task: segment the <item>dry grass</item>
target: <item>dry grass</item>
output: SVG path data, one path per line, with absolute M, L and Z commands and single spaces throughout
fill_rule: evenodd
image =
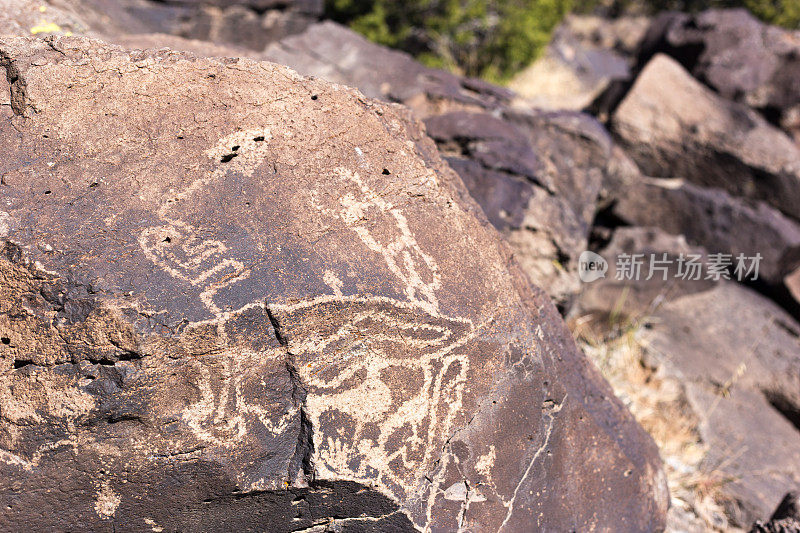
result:
M 703 462 L 707 450 L 698 431 L 698 420 L 686 402 L 682 385 L 675 380 L 662 377 L 658 371 L 645 365 L 645 349 L 641 336 L 643 321 L 624 320 L 617 312 L 607 316 L 587 315 L 570 321 L 570 326 L 578 343 L 610 383 L 618 397 L 625 403 L 642 426 L 653 438 L 658 446 L 665 465 L 672 501 L 668 530 L 677 531 L 732 531 L 722 507 L 722 498 L 719 489 L 731 480 L 724 477 L 717 467 Z

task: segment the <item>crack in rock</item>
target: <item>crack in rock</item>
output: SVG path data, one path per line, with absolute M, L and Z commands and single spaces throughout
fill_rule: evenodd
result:
M 300 425 L 295 452 L 289 463 L 288 472 L 288 482 L 290 486 L 300 488 L 307 487 L 314 481 L 314 474 L 313 455 L 314 451 L 313 432 L 313 426 L 307 412 L 306 402 L 307 390 L 303 384 L 297 369 L 295 357 L 288 348 L 288 341 L 282 326 L 268 304 L 266 304 L 265 308 L 274 331 L 275 336 L 279 343 L 286 351 L 285 365 L 292 385 L 292 400 L 300 415 Z
M 550 419 L 546 429 L 544 439 L 541 446 L 537 449 L 530 461 L 523 475 L 517 484 L 513 493 L 510 501 L 504 503 L 508 510 L 505 518 L 498 529 L 498 533 L 503 530 L 513 515 L 514 504 L 518 494 L 523 484 L 530 474 L 534 465 L 537 461 L 542 453 L 548 447 L 555 421 L 555 415 L 561 411 L 567 398 L 566 394 L 560 402 L 550 404 L 548 400 L 548 407 L 545 411 L 545 415 Z
M 10 86 L 10 101 L 13 112 L 17 115 L 23 115 L 26 101 L 26 83 L 15 63 L 7 52 L 0 50 L 0 65 L 5 71 L 7 81 Z

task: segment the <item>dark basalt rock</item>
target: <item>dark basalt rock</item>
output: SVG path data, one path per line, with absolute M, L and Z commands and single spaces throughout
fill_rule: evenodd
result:
M 618 227 L 612 234 L 608 243 L 596 252 L 608 262 L 608 270 L 603 278 L 585 284 L 573 311 L 573 315 L 591 314 L 603 319 L 615 317 L 639 324 L 666 303 L 687 295 L 707 291 L 716 286 L 718 282 L 701 278 L 684 280 L 676 276 L 678 257 L 695 256 L 702 269 L 707 268 L 708 254 L 704 248 L 687 244 L 685 237 L 671 235 L 656 227 Z M 633 281 L 618 271 L 617 258 L 623 255 L 641 254 L 640 274 Z M 671 267 L 665 281 L 662 271 L 655 270 L 660 264 L 652 264 L 654 269 L 651 276 L 651 259 L 668 261 Z
M 764 201 L 796 220 L 800 218 L 800 147 L 784 133 L 770 124 L 757 113 L 741 104 L 723 99 L 698 82 L 676 62 L 667 56 L 659 54 L 650 61 L 613 115 L 612 129 L 624 147 L 646 175 L 666 178 L 681 177 L 700 185 L 724 189 L 733 195 Z
M 265 59 L 289 66 L 301 73 L 356 87 L 367 96 L 410 105 L 422 118 L 448 107 L 494 108 L 509 103 L 513 95 L 511 91 L 477 79 L 465 78 L 444 71 L 426 67 L 408 55 L 370 42 L 360 35 L 334 22 L 324 21 L 310 26 L 301 33 L 288 37 L 270 45 L 264 52 Z
M 795 268 L 800 260 L 800 226 L 794 221 L 762 202 L 749 202 L 733 197 L 720 189 L 705 189 L 684 181 L 643 178 L 637 182 L 629 184 L 624 193 L 619 195 L 611 211 L 621 222 L 637 226 L 656 226 L 674 235 L 684 235 L 690 243 L 701 246 L 710 252 L 730 254 L 734 259 L 740 253 L 749 258 L 761 253 L 758 278 L 776 287 L 782 285 L 784 277 Z
M 599 253 L 610 262 L 606 278 L 589 283 L 576 304 L 576 313 L 637 325 L 637 341 L 644 349 L 642 363 L 652 370 L 657 379 L 670 381 L 679 390 L 686 414 L 696 418 L 700 441 L 707 447 L 700 470 L 715 486 L 715 500 L 721 504 L 732 524 L 743 528 L 770 514 L 776 502 L 800 481 L 800 324 L 773 302 L 752 290 L 732 281 L 706 279 L 707 265 L 700 280 L 675 278 L 678 255 L 698 254 L 701 264 L 707 264 L 708 257 L 703 249 L 689 246 L 682 237 L 671 236 L 657 229 L 623 227 L 615 230 L 610 243 Z M 616 260 L 620 253 L 644 254 L 639 281 L 616 278 Z M 666 254 L 671 265 L 665 280 L 658 270 L 648 281 L 651 253 L 659 260 Z M 760 446 L 764 435 L 769 435 L 770 446 Z
M 758 20 L 745 9 L 710 10 L 694 15 L 669 13 L 651 27 L 642 55 L 651 55 L 658 52 L 667 53 L 679 61 L 696 77 L 724 97 L 741 102 L 761 111 L 766 117 L 795 135 L 800 134 L 800 92 L 797 81 L 800 74 L 800 32 L 788 30 L 768 25 Z
M 800 492 L 793 491 L 786 494 L 768 522 L 757 521 L 751 529 L 751 533 L 795 533 L 800 532 Z
M 301 32 L 320 17 L 323 11 L 323 0 L 245 0 L 168 0 L 164 1 L 148 0 L 74 0 L 67 4 L 78 8 L 82 14 L 88 13 L 87 21 L 92 30 L 107 36 L 113 41 L 122 34 L 162 34 L 209 42 L 218 45 L 229 46 L 260 52 L 269 44 L 290 35 Z M 109 20 L 117 27 L 116 31 L 107 27 Z
M 770 520 L 791 519 L 800 520 L 800 491 L 791 491 L 784 496 L 772 516 Z
M 361 531 L 503 531 L 612 529 L 618 532 L 662 529 L 669 498 L 656 447 L 577 348 L 546 294 L 532 287 L 464 187 L 405 108 L 373 102 L 352 89 L 304 78 L 284 67 L 242 59 L 208 59 L 171 51 L 129 52 L 88 38 L 0 38 L 0 63 L 7 73 L 9 104 L 0 106 L 0 135 L 2 188 L 0 283 L 0 530 L 130 531 L 163 527 L 164 531 L 289 531 L 313 528 Z
M 265 57 L 290 66 L 302 73 L 357 87 L 367 95 L 405 104 L 425 121 L 428 132 L 436 141 L 440 151 L 460 176 L 489 219 L 510 241 L 525 272 L 533 281 L 543 287 L 563 311 L 567 310 L 580 287 L 577 276 L 577 256 L 585 249 L 604 174 L 611 163 L 611 141 L 606 131 L 590 116 L 575 112 L 547 112 L 514 108 L 510 91 L 489 84 L 424 67 L 408 55 L 381 47 L 331 21 L 312 26 L 305 32 L 272 45 L 265 51 Z

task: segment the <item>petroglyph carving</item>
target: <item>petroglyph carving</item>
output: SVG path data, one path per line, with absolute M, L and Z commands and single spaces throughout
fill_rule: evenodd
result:
M 342 294 L 342 282 L 333 270 L 320 275 L 334 294 L 269 306 L 289 337 L 288 349 L 296 362 L 298 374 L 307 390 L 306 409 L 314 428 L 332 428 L 315 432 L 315 467 L 320 478 L 370 480 L 401 496 L 422 501 L 424 490 L 436 491 L 424 479 L 444 436 L 450 433 L 461 405 L 469 365 L 468 358 L 460 349 L 476 335 L 477 329 L 469 319 L 441 315 L 436 292 L 442 284 L 436 261 L 421 249 L 402 211 L 369 187 L 359 174 L 339 167 L 334 172 L 346 189 L 336 198 L 322 200 L 322 191 L 312 191 L 312 201 L 319 212 L 341 222 L 368 249 L 380 255 L 391 273 L 400 281 L 406 301 L 377 296 Z M 175 277 L 202 288 L 201 299 L 218 322 L 239 312 L 222 313 L 212 298 L 220 288 L 247 278 L 250 274 L 222 241 L 199 238 L 191 225 L 171 215 L 171 207 L 231 169 L 249 175 L 264 155 L 269 132 L 249 131 L 225 138 L 206 154 L 224 163 L 210 177 L 197 180 L 158 211 L 165 225 L 142 231 L 139 242 L 147 257 Z M 275 435 L 285 430 L 298 414 L 296 408 L 282 414 L 269 412 L 248 399 L 241 384 L 269 361 L 282 356 L 276 348 L 260 353 L 238 349 L 220 352 L 217 366 L 195 361 L 201 398 L 184 411 L 183 419 L 200 440 L 223 446 L 235 445 L 248 433 L 248 424 L 259 423 Z
M 241 260 L 228 256 L 228 247 L 219 240 L 198 237 L 195 227 L 171 214 L 172 210 L 180 203 L 190 198 L 194 194 L 229 171 L 235 171 L 249 177 L 267 154 L 270 131 L 266 129 L 254 129 L 235 133 L 225 137 L 204 153 L 213 160 L 219 162 L 218 168 L 210 175 L 196 179 L 185 189 L 176 193 L 159 208 L 158 215 L 166 224 L 145 229 L 139 237 L 139 243 L 146 257 L 158 265 L 172 276 L 204 289 L 200 297 L 207 309 L 218 318 L 222 316 L 222 310 L 213 302 L 214 295 L 222 288 L 247 278 L 251 272 Z
M 315 433 L 316 469 L 319 477 L 369 479 L 412 500 L 421 499 L 428 482 L 424 478 L 446 435 L 454 428 L 455 417 L 459 414 L 469 368 L 468 357 L 459 350 L 476 335 L 477 329 L 470 320 L 429 313 L 416 302 L 401 302 L 386 298 L 324 296 L 308 301 L 273 307 L 288 334 L 288 349 L 296 359 L 299 375 L 308 388 L 307 409 L 313 426 L 337 429 Z
M 354 184 L 353 190 L 342 196 L 339 200 L 340 205 L 336 208 L 327 208 L 317 203 L 317 208 L 321 211 L 337 218 L 358 235 L 359 239 L 371 250 L 381 255 L 392 273 L 403 283 L 405 294 L 409 301 L 417 303 L 422 308 L 431 313 L 437 312 L 439 305 L 435 293 L 441 284 L 441 278 L 435 260 L 422 250 L 409 227 L 407 219 L 401 211 L 370 188 L 361 178 L 359 174 L 340 167 L 333 172 L 343 180 Z
M 224 351 L 211 362 L 189 361 L 197 375 L 196 385 L 201 395 L 200 399 L 184 410 L 182 418 L 198 438 L 205 442 L 230 448 L 238 444 L 258 424 L 275 436 L 284 432 L 298 413 L 292 406 L 284 412 L 279 412 L 279 405 L 269 409 L 250 400 L 260 398 L 256 389 L 264 374 L 270 371 L 269 361 L 281 360 L 282 355 L 279 349 L 259 353 L 239 348 Z

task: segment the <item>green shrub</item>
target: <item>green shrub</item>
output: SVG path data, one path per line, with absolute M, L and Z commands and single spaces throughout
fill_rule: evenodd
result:
M 752 11 L 754 15 L 767 22 L 792 29 L 796 29 L 800 28 L 800 0 L 743 0 L 742 5 Z
M 569 11 L 588 12 L 597 7 L 610 12 L 624 12 L 630 10 L 653 13 L 665 9 L 696 11 L 711 7 L 746 7 L 762 20 L 791 28 L 800 27 L 800 0 L 405 0 L 326 0 L 326 17 L 345 24 L 375 42 L 409 52 L 425 64 L 496 82 L 503 82 L 537 58 L 544 50 L 554 29 Z
M 412 0 L 403 2 L 390 0 L 328 0 L 326 7 L 328 17 L 348 25 L 371 40 L 389 46 L 406 50 L 428 65 L 446 68 L 471 76 L 481 77 L 494 81 L 503 81 L 534 60 L 546 46 L 552 31 L 572 6 L 572 0 Z
M 612 0 L 602 3 L 618 14 L 632 9 L 641 12 L 653 14 L 659 11 L 672 10 L 691 12 L 696 12 L 712 8 L 747 8 L 758 18 L 768 23 L 794 29 L 800 28 L 800 0 Z

